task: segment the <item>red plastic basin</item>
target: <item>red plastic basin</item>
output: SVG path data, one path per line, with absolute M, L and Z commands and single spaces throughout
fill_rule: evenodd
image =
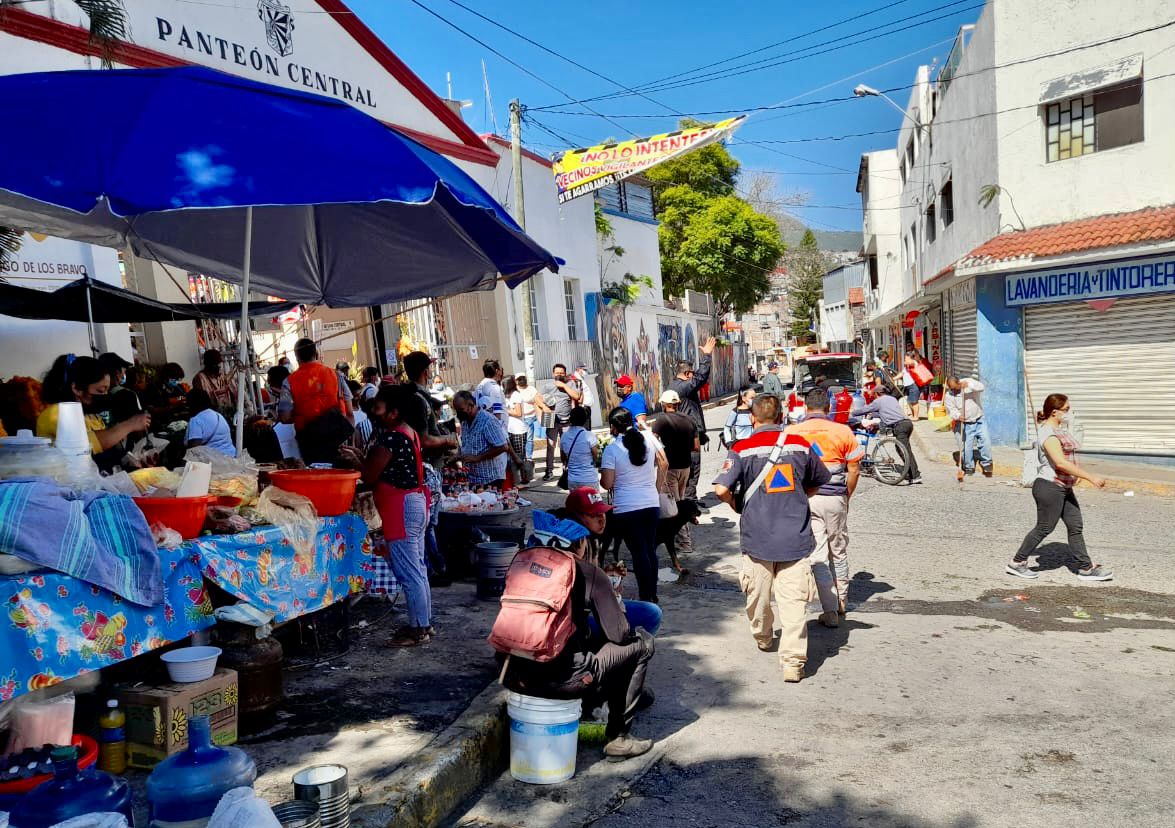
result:
M 149 525 L 159 523 L 176 531 L 186 540 L 198 537 L 206 520 L 208 507 L 216 498 L 212 496 L 164 498 L 140 497 L 134 499 L 144 515 Z
M 307 469 L 274 471 L 269 474 L 271 484 L 283 490 L 307 497 L 313 504 L 320 517 L 342 515 L 349 510 L 354 499 L 360 473 L 356 471 L 330 469 L 326 470 Z

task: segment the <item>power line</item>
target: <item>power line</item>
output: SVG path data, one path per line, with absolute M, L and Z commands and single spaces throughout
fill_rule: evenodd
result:
M 1045 60 L 1083 50 L 1107 45 L 1144 34 L 1150 33 L 1175 26 L 1175 19 L 1170 21 L 1096 41 L 1087 42 L 1051 52 L 1034 55 L 984 67 L 968 72 L 955 74 L 950 79 L 952 83 L 960 79 L 1041 60 Z M 829 98 L 820 101 L 746 107 L 687 113 L 683 113 L 688 116 L 705 116 L 725 114 L 736 112 L 747 112 L 802 108 L 818 104 L 845 102 L 855 100 L 856 96 L 849 95 L 836 98 Z M 534 107 L 534 111 L 542 111 L 551 114 L 592 114 L 557 109 L 567 104 L 561 104 L 548 107 Z M 885 94 L 911 90 L 920 84 L 913 83 L 880 90 Z M 618 118 L 658 118 L 664 115 L 634 114 L 614 114 Z
M 410 2 L 471 40 L 477 43 L 527 75 L 564 96 L 570 101 L 574 101 L 573 96 L 504 54 L 427 6 L 418 0 L 408 0 Z M 616 122 L 606 115 L 596 112 L 585 106 L 590 113 L 615 125 L 623 131 L 628 133 L 628 128 Z
M 621 89 L 643 98 L 656 105 L 663 107 L 673 114 L 679 114 L 672 108 L 643 94 L 639 91 L 630 87 L 587 66 L 485 15 L 457 0 L 446 0 L 484 21 L 514 36 L 557 58 Z
M 888 31 L 878 31 L 874 29 L 863 30 L 804 47 L 798 50 L 730 69 L 712 76 L 689 79 L 676 83 L 643 88 L 641 92 L 660 92 L 688 87 L 738 76 L 775 67 L 873 41 L 966 12 L 983 8 L 982 3 L 916 22 Z M 954 2 L 889 23 L 883 24 L 883 28 L 918 17 L 931 12 L 959 5 L 972 0 L 954 0 Z M 629 93 L 610 93 L 582 99 L 576 104 L 627 97 Z M 545 107 L 535 107 L 541 110 L 565 105 L 556 104 Z M 823 50 L 810 54 L 802 54 L 816 49 Z M 866 35 L 859 40 L 850 39 Z
M 865 18 L 882 11 L 901 5 L 910 0 L 896 0 L 896 1 L 835 22 L 756 49 L 734 55 L 730 57 L 689 69 L 641 84 L 641 87 L 655 86 L 664 82 L 689 75 L 765 51 L 836 27 L 857 20 Z

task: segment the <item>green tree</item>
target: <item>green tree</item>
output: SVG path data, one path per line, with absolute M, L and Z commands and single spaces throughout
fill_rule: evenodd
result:
M 659 241 L 664 289 L 671 295 L 682 295 L 687 288 L 707 293 L 713 297 L 719 314 L 748 311 L 770 291 L 769 278 L 785 249 L 775 220 L 758 212 L 735 192 L 739 163 L 721 143 L 715 143 L 649 169 L 643 175 L 654 183 L 654 200 L 659 221 Z M 681 123 L 682 130 L 699 124 L 687 120 Z
M 799 245 L 788 251 L 784 258 L 789 280 L 788 294 L 791 311 L 791 334 L 799 341 L 809 333 L 823 292 L 823 276 L 832 266 L 831 259 L 820 250 L 814 234 L 809 228 L 804 234 Z

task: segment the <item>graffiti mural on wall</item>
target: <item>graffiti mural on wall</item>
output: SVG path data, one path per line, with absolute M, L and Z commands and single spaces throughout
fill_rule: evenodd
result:
M 604 304 L 599 301 L 599 294 L 588 295 L 587 308 L 589 312 L 589 329 L 593 343 L 595 360 L 598 369 L 599 393 L 607 411 L 619 404 L 614 385 L 616 378 L 629 371 L 627 338 L 625 319 L 625 306 L 619 303 Z M 592 309 L 596 315 L 592 321 Z
M 659 337 L 658 342 L 658 352 L 661 376 L 667 380 L 675 376 L 677 362 L 682 359 L 684 334 L 682 329 L 691 330 L 693 326 L 687 322 L 683 325 L 680 320 L 671 317 L 657 316 Z
M 639 331 L 634 341 L 631 356 L 631 374 L 635 382 L 634 390 L 642 393 L 649 405 L 655 405 L 661 391 L 661 374 L 658 362 L 658 356 L 653 343 L 646 330 L 646 321 L 642 319 L 639 324 Z
M 601 301 L 599 294 L 587 294 L 585 303 L 589 334 L 595 350 L 601 405 L 607 411 L 619 404 L 614 384 L 617 377 L 627 373 L 633 377 L 636 390 L 644 395 L 651 408 L 655 407 L 660 394 L 676 374 L 676 362 L 684 359 L 696 365 L 701 355 L 699 347 L 714 331 L 713 320 L 653 313 L 651 308 L 635 307 Z M 733 393 L 745 382 L 746 344 L 736 343 L 715 348 L 709 391 L 712 397 Z

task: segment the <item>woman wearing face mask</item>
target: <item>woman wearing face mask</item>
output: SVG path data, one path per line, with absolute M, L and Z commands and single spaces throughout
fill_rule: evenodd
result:
M 1082 513 L 1072 487 L 1081 478 L 1100 488 L 1106 485 L 1105 480 L 1084 470 L 1074 459 L 1079 446 L 1069 432 L 1070 406 L 1067 395 L 1051 393 L 1044 401 L 1042 410 L 1037 413 L 1038 435 L 1036 442 L 1037 475 L 1032 487 L 1037 513 L 1037 524 L 1028 534 L 1006 569 L 1008 574 L 1027 579 L 1038 578 L 1037 572 L 1028 568 L 1027 558 L 1053 530 L 1059 521 L 1063 521 L 1067 529 L 1069 546 L 1077 565 L 1076 576 L 1081 580 L 1103 581 L 1112 579 L 1112 572 L 1104 566 L 1092 562 L 1085 547 Z
M 142 412 L 107 428 L 98 413 L 105 409 L 111 381 L 110 373 L 95 359 L 83 356 L 61 355 L 54 363 L 43 382 L 42 399 L 48 405 L 37 418 L 36 431 L 38 436 L 56 438 L 60 402 L 78 402 L 82 404 L 92 453 L 97 454 L 115 447 L 133 433 L 145 431 L 150 427 L 150 416 Z

